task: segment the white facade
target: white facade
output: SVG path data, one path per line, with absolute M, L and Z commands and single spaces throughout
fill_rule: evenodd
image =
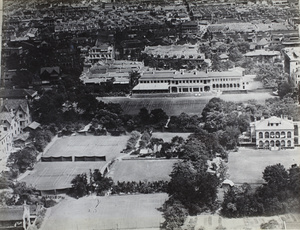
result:
M 294 148 L 294 146 L 298 144 L 298 136 L 299 130 L 298 123 L 293 121 L 293 120 L 286 117 L 282 118 L 273 116 L 267 119 L 261 118 L 263 119 L 250 123 L 251 131 L 251 136 L 254 141 L 255 139 L 256 147 L 259 148 L 275 149 L 290 148 Z

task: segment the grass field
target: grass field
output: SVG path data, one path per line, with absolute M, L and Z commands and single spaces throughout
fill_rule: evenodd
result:
M 243 182 L 252 183 L 263 183 L 262 174 L 266 166 L 272 165 L 280 163 L 287 169 L 293 164 L 300 164 L 300 149 L 298 148 L 278 151 L 262 150 L 246 148 L 239 148 L 239 152 L 233 152 L 229 153 L 229 159 L 228 164 L 230 179 L 235 183 L 245 183 Z
M 115 157 L 120 156 L 120 153 L 126 146 L 127 141 L 130 137 L 125 135 L 121 136 L 87 136 L 79 135 L 77 136 L 72 136 L 59 138 L 44 155 L 45 156 L 101 156 L 105 155 L 107 161 L 108 161 Z
M 184 112 L 190 115 L 200 115 L 203 109 L 207 103 L 213 96 L 192 96 L 188 97 L 164 97 L 142 98 L 113 97 L 99 97 L 98 100 L 102 100 L 106 103 L 111 102 L 120 104 L 125 114 L 138 114 L 139 110 L 143 107 L 147 108 L 150 111 L 154 109 L 160 108 L 164 110 L 169 116 L 175 115 L 179 115 Z M 249 92 L 251 93 L 239 94 L 224 94 L 219 96 L 222 100 L 229 101 L 240 102 L 247 101 L 253 99 L 257 100 L 260 103 L 264 104 L 266 99 L 273 97 L 270 93 L 264 92 Z
M 165 141 L 163 142 L 171 142 L 171 139 L 176 136 L 179 136 L 186 140 L 187 138 L 191 133 L 178 133 L 162 132 L 153 132 L 152 134 L 152 138 L 161 138 Z
M 69 188 L 71 184 L 71 180 L 78 174 L 84 173 L 88 173 L 90 169 L 99 169 L 100 171 L 113 159 L 124 154 L 120 153 L 125 147 L 129 136 L 120 136 L 116 137 L 112 136 L 85 136 L 79 135 L 77 136 L 63 137 L 56 140 L 46 153 L 43 156 L 49 157 L 50 156 L 106 156 L 106 161 L 90 162 L 39 162 L 35 165 L 33 170 L 21 180 L 35 187 L 40 190 L 48 190 Z
M 81 198 L 77 200 L 70 198 L 65 199 L 58 205 L 53 207 L 50 214 L 43 224 L 43 230 L 55 230 L 59 229 L 68 230 L 77 230 L 75 229 L 89 230 L 98 229 L 96 230 L 115 229 L 159 229 L 159 225 L 163 222 L 163 218 L 157 208 L 161 207 L 164 202 L 167 198 L 167 194 L 162 193 L 158 194 L 136 195 L 113 196 L 99 197 L 92 196 Z
M 137 181 L 135 182 L 144 181 L 155 181 L 162 180 L 169 181 L 170 177 L 169 176 L 173 168 L 173 164 L 179 160 L 150 160 L 125 160 L 116 162 L 114 166 L 107 176 L 112 177 L 115 182 L 120 181 Z
M 28 175 L 21 180 L 22 182 L 26 182 L 27 185 L 31 185 L 39 190 L 45 190 L 62 189 L 71 187 L 71 182 L 74 177 L 79 174 L 84 173 L 89 173 L 89 170 L 100 169 L 105 166 L 106 162 L 38 162 L 34 167 L 33 171 L 30 171 Z

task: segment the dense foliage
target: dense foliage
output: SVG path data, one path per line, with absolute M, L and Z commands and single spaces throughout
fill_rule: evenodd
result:
M 133 194 L 137 193 L 146 194 L 155 193 L 166 192 L 167 190 L 167 186 L 168 182 L 164 181 L 144 182 L 141 181 L 137 182 L 133 181 L 131 182 L 117 182 L 117 184 L 114 184 L 112 187 L 111 193 L 114 194 Z
M 91 193 L 95 193 L 98 195 L 103 195 L 112 187 L 113 183 L 113 182 L 111 178 L 104 177 L 98 169 L 96 169 L 92 172 L 90 169 L 89 177 L 86 173 L 79 174 L 71 181 L 72 185 L 72 187 L 69 192 L 69 196 L 70 195 L 77 198 L 82 197 Z
M 228 190 L 225 194 L 222 206 L 221 214 L 227 217 L 259 216 L 262 215 L 274 215 L 283 214 L 287 212 L 296 211 L 296 212 L 300 211 L 299 187 L 300 185 L 300 170 L 299 166 L 294 165 L 287 171 L 282 164 L 277 164 L 275 165 L 267 166 L 263 173 L 263 178 L 267 183 L 253 190 L 247 183 L 239 187 L 234 187 Z

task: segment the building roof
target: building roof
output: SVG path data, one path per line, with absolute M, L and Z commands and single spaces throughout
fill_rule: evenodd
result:
M 0 98 L 17 99 L 24 99 L 27 95 L 30 98 L 32 98 L 36 96 L 37 95 L 37 91 L 29 89 L 0 89 Z
M 256 131 L 257 130 L 292 130 L 294 129 L 294 125 L 292 120 L 288 120 L 287 118 L 281 118 L 274 116 L 271 117 L 267 119 L 264 119 L 254 122 Z
M 10 112 L 1 112 L 0 115 L 0 124 L 4 123 L 2 122 L 4 121 L 8 121 L 11 125 L 12 120 L 12 116 Z
M 36 129 L 39 127 L 40 127 L 40 123 L 33 121 L 32 123 L 27 126 L 28 127 L 31 129 L 35 130 Z
M 56 67 L 42 67 L 40 71 L 40 75 L 41 74 L 45 72 L 49 73 L 50 74 L 54 74 L 52 73 L 58 74 L 60 73 L 60 69 L 57 65 Z
M 151 83 L 149 84 L 140 84 L 136 85 L 133 89 L 133 91 L 142 90 L 168 90 L 169 87 L 168 83 Z
M 279 56 L 280 54 L 280 52 L 278 51 L 274 51 L 260 50 L 256 50 L 254 51 L 248 52 L 243 56 L 248 57 L 263 56 Z
M 12 111 L 10 110 L 17 111 L 20 107 L 26 114 L 27 110 L 28 104 L 26 99 L 5 99 L 7 100 L 3 100 L 3 108 L 1 108 L 0 107 L 1 111 L 5 111 L 7 112 Z
M 0 208 L 0 222 L 5 221 L 21 221 L 23 218 L 24 209 L 23 206 L 14 206 L 10 207 Z

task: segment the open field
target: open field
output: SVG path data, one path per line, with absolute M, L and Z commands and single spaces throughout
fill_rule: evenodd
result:
M 262 174 L 266 166 L 273 165 L 279 163 L 285 166 L 286 169 L 290 168 L 292 164 L 300 164 L 300 148 L 282 150 L 278 151 L 278 150 L 273 151 L 267 150 L 263 150 L 247 148 L 239 148 L 238 152 L 233 152 L 229 153 L 229 158 L 228 165 L 230 178 L 229 179 L 238 184 L 246 182 L 249 183 L 263 183 Z
M 91 230 L 95 229 L 99 230 L 112 229 L 159 229 L 159 225 L 163 222 L 162 214 L 156 209 L 162 206 L 162 205 L 167 198 L 167 194 L 162 193 L 158 194 L 134 195 L 113 196 L 99 197 L 91 196 L 78 199 L 68 198 L 64 200 L 58 205 L 51 208 L 51 213 L 45 221 L 42 228 L 44 230 L 55 230 L 59 229 L 68 230 L 74 230 L 78 229 Z
M 160 180 L 169 181 L 170 177 L 169 176 L 173 168 L 173 164 L 179 160 L 151 160 L 147 159 L 145 160 L 125 160 L 116 162 L 114 166 L 107 176 L 111 177 L 115 182 L 120 181 L 137 181 L 135 182 L 144 181 L 156 181 Z
M 33 185 L 36 189 L 40 190 L 44 190 L 63 189 L 71 187 L 71 182 L 74 177 L 79 174 L 84 173 L 89 173 L 89 170 L 100 169 L 105 166 L 106 162 L 38 162 L 35 166 L 33 170 L 29 172 L 27 176 L 20 181 L 24 182 L 28 185 Z
M 205 96 L 175 97 L 169 97 L 170 95 L 167 97 L 139 98 L 115 97 L 100 97 L 96 99 L 101 100 L 106 103 L 111 102 L 120 104 L 125 114 L 138 114 L 139 110 L 143 107 L 147 108 L 150 111 L 154 109 L 160 108 L 164 110 L 169 116 L 175 115 L 179 115 L 183 112 L 192 115 L 200 115 L 203 109 L 209 100 L 215 96 Z M 273 97 L 270 93 L 266 92 L 250 92 L 243 94 L 223 94 L 219 96 L 222 100 L 229 101 L 240 102 L 247 101 L 253 99 L 257 100 L 260 103 L 264 104 L 266 99 Z
M 179 133 L 163 132 L 153 132 L 152 134 L 152 138 L 161 138 L 165 141 L 163 142 L 171 142 L 171 139 L 176 136 L 182 137 L 182 138 L 186 140 L 187 138 L 191 133 Z
M 121 136 L 88 136 L 78 135 L 76 136 L 72 136 L 59 138 L 44 155 L 44 156 L 48 157 L 53 156 L 106 156 L 106 160 L 109 161 L 114 158 L 121 155 L 120 153 L 126 146 L 127 141 L 130 137 L 125 135 Z

